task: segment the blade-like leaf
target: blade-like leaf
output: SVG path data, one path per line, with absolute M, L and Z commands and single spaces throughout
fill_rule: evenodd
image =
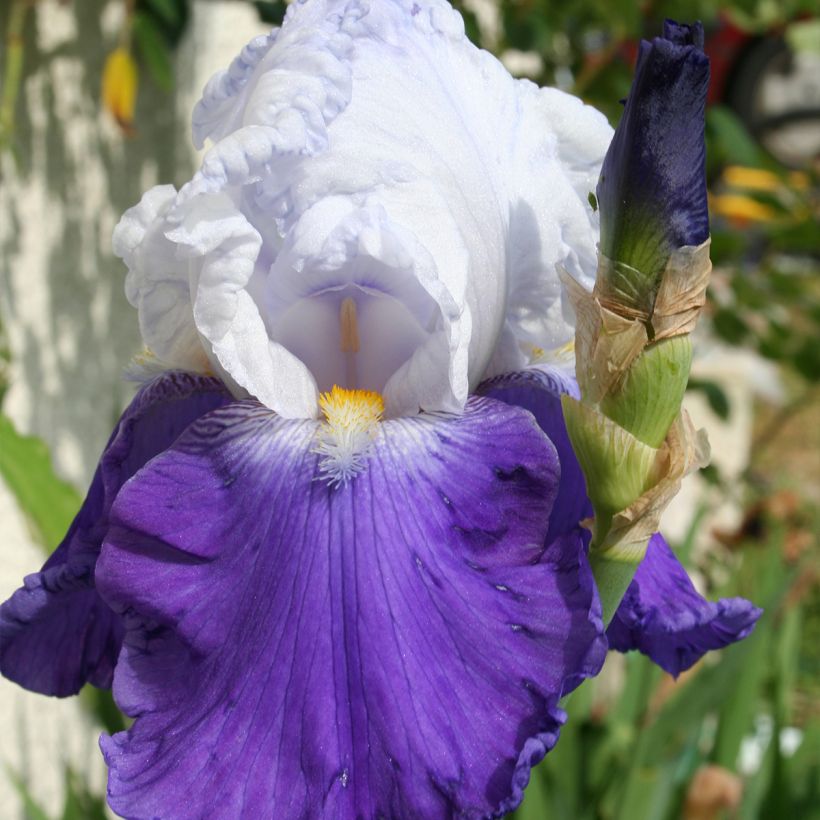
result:
M 155 83 L 165 92 L 169 92 L 173 89 L 174 81 L 173 70 L 168 46 L 153 20 L 148 15 L 138 13 L 134 15 L 133 28 L 133 33 L 139 52 Z
M 20 435 L 7 417 L 0 415 L 0 476 L 16 499 L 20 508 L 29 522 L 37 539 L 51 552 L 63 537 L 80 506 L 81 498 L 71 485 L 57 477 L 52 466 L 50 455 L 44 442 L 36 437 Z

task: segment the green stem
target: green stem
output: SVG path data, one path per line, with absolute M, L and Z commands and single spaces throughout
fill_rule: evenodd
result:
M 136 0 L 124 0 L 125 10 L 125 17 L 124 22 L 119 34 L 119 46 L 130 52 L 132 44 L 133 29 L 136 6 Z
M 614 559 L 591 548 L 589 556 L 590 563 L 601 601 L 603 613 L 603 619 L 605 627 L 609 625 L 638 568 L 639 562 L 631 562 Z
M 23 60 L 23 25 L 31 0 L 12 0 L 6 32 L 6 52 L 2 85 L 0 92 L 0 150 L 10 144 L 14 128 L 14 115 L 22 78 Z

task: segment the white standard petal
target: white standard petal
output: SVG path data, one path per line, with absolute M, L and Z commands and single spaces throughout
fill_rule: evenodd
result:
M 124 214 L 114 231 L 113 250 L 127 264 L 129 271 L 126 280 L 126 297 L 138 311 L 141 334 L 146 345 L 158 360 L 170 367 L 202 373 L 208 369 L 208 358 L 202 346 L 192 313 L 187 264 L 178 259 L 176 246 L 165 237 L 167 214 L 175 202 L 177 193 L 172 185 L 155 186 L 146 192 L 139 203 Z
M 322 391 L 329 391 L 334 385 L 383 393 L 387 416 L 411 415 L 420 409 L 459 411 L 466 400 L 466 343 L 459 357 L 459 345 L 469 338 L 468 318 L 438 277 L 435 258 L 401 223 L 391 220 L 383 205 L 374 196 L 358 206 L 345 196 L 323 197 L 300 217 L 289 233 L 267 279 L 267 314 L 272 337 L 306 363 Z M 467 254 L 459 248 L 447 251 L 450 259 L 464 269 Z M 433 205 L 436 191 L 430 190 L 426 199 Z M 442 219 L 453 218 L 443 211 Z
M 558 275 L 558 268 L 564 268 L 585 285 L 591 288 L 597 264 L 598 216 L 588 196 L 594 192 L 600 168 L 613 132 L 604 115 L 576 98 L 554 89 L 540 89 L 524 80 L 518 85 L 523 114 L 517 134 L 514 171 L 510 178 L 514 203 L 508 247 L 509 294 L 503 331 L 486 376 L 516 371 L 533 362 L 563 360 L 574 337 L 574 317 Z
M 168 238 L 177 243 L 178 254 L 188 261 L 194 321 L 209 350 L 216 370 L 239 396 L 245 390 L 285 417 L 310 417 L 316 414 L 317 394 L 315 380 L 305 365 L 288 350 L 270 340 L 256 301 L 252 295 L 252 281 L 261 246 L 261 237 L 225 193 L 220 195 L 196 197 L 174 216 L 182 222 L 166 233 Z
M 226 70 L 219 72 L 210 79 L 205 88 L 201 99 L 194 108 L 192 119 L 192 134 L 195 147 L 202 149 L 206 139 L 217 140 L 241 126 L 243 108 L 249 83 L 260 60 L 268 53 L 278 34 L 278 28 L 268 34 L 256 37 L 247 45 Z
M 444 2 L 315 2 L 291 10 L 277 38 L 252 44 L 228 72 L 215 79 L 197 110 L 198 134 L 219 138 L 193 180 L 183 188 L 173 216 L 181 227 L 169 233 L 193 264 L 209 271 L 193 278 L 196 325 L 222 367 L 238 385 L 284 415 L 302 414 L 309 385 L 301 378 L 299 401 L 284 400 L 283 392 L 292 390 L 298 362 L 305 366 L 322 392 L 336 384 L 383 392 L 388 416 L 440 410 L 459 411 L 486 368 L 502 326 L 507 295 L 505 256 L 510 209 L 506 181 L 512 159 L 505 135 L 519 114 L 514 82 L 497 61 L 468 43 L 460 17 Z M 195 238 L 199 219 L 217 240 L 205 244 Z M 219 228 L 207 217 L 218 209 L 231 229 Z M 288 362 L 290 374 L 273 372 L 270 361 Z M 248 241 L 237 239 L 239 224 Z M 216 266 L 204 256 L 221 257 Z M 204 204 L 219 199 L 219 209 Z
M 123 239 L 119 246 L 140 288 L 130 287 L 145 332 L 204 347 L 206 358 L 238 395 L 251 394 L 285 417 L 317 416 L 319 392 L 337 385 L 381 392 L 388 416 L 461 409 L 482 376 L 519 364 L 529 346 L 562 344 L 571 332 L 554 267 L 558 262 L 582 277 L 592 271 L 597 229 L 585 192 L 611 136 L 605 121 L 578 102 L 512 79 L 497 60 L 468 43 L 460 16 L 443 0 L 313 0 L 291 5 L 281 30 L 251 42 L 228 70 L 211 80 L 194 114 L 195 141 L 214 141 L 198 173 L 151 218 L 139 220 L 146 256 L 138 259 Z M 157 316 L 160 289 L 169 289 L 170 316 Z M 152 268 L 146 255 L 153 247 L 163 263 Z

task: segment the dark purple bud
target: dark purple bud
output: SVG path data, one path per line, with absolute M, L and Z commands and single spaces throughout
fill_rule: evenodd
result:
M 633 81 L 623 115 L 606 156 L 596 191 L 601 215 L 601 252 L 616 264 L 612 271 L 614 289 L 625 297 L 630 307 L 650 311 L 661 273 L 672 251 L 680 247 L 701 245 L 709 236 L 705 167 L 704 114 L 709 78 L 709 60 L 703 52 L 703 29 L 701 24 L 685 25 L 666 20 L 663 37 L 641 42 Z

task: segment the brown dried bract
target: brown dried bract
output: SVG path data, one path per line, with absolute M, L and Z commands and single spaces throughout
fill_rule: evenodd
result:
M 559 268 L 559 277 L 566 288 L 576 314 L 576 359 L 586 365 L 576 373 L 584 400 L 597 404 L 619 383 L 633 362 L 649 344 L 678 335 L 685 335 L 693 330 L 706 299 L 706 291 L 712 267 L 709 255 L 710 239 L 696 247 L 687 246 L 674 251 L 667 264 L 651 315 L 641 314 L 626 306 L 617 305 L 609 295 L 605 300 L 597 285 L 593 292 L 587 291 L 564 270 Z M 602 270 L 613 263 L 601 254 L 598 281 L 602 281 Z
M 655 340 L 688 334 L 693 331 L 706 300 L 706 292 L 712 268 L 709 252 L 711 240 L 707 240 L 699 246 L 685 246 L 673 252 L 662 277 L 653 312 L 650 319 L 654 332 Z

